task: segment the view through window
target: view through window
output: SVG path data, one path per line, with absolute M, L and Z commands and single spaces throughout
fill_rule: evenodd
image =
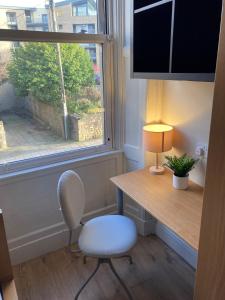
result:
M 98 31 L 97 5 L 96 0 L 85 0 L 53 1 L 24 0 L 19 2 L 15 0 L 0 0 L 0 29 L 44 31 L 63 31 L 82 34 L 93 34 L 93 41 L 62 43 L 28 41 L 0 41 L 0 164 L 56 153 L 68 150 L 84 149 L 105 144 L 105 108 L 103 80 L 103 44 L 94 42 L 94 35 Z

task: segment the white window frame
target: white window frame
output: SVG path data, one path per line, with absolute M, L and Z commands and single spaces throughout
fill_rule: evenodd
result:
M 0 41 L 8 41 L 13 42 L 17 41 L 28 42 L 41 42 L 64 43 L 76 43 L 101 44 L 103 56 L 102 59 L 103 92 L 104 106 L 105 110 L 104 131 L 104 137 L 105 143 L 99 146 L 94 146 L 71 150 L 67 150 L 54 154 L 47 154 L 40 157 L 34 157 L 7 163 L 0 164 L 0 176 L 10 173 L 19 172 L 23 172 L 28 169 L 41 167 L 52 164 L 60 163 L 65 161 L 73 160 L 77 158 L 84 158 L 110 151 L 115 150 L 113 123 L 114 119 L 113 86 L 114 82 L 113 61 L 112 16 L 111 12 L 106 14 L 108 19 L 103 18 L 101 13 L 107 6 L 107 10 L 111 9 L 113 0 L 98 0 L 99 14 L 98 25 L 101 28 L 107 28 L 107 33 L 101 34 L 83 34 L 56 32 L 18 30 L 0 29 Z

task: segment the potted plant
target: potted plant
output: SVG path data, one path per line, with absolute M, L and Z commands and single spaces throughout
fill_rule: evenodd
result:
M 194 167 L 198 160 L 188 156 L 185 154 L 180 157 L 174 156 L 165 156 L 166 161 L 165 166 L 166 166 L 174 172 L 173 179 L 173 185 L 175 189 L 180 189 L 184 190 L 188 188 L 189 174 L 189 173 Z

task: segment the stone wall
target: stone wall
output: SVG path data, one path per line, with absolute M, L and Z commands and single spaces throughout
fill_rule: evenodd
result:
M 103 137 L 104 131 L 104 110 L 99 112 L 85 114 L 81 117 L 75 114 L 68 116 L 68 122 L 69 136 L 71 140 L 78 141 L 86 141 Z M 57 108 L 37 100 L 34 97 L 30 96 L 25 98 L 25 102 L 24 107 L 32 116 L 36 120 L 47 126 L 54 132 L 58 135 L 64 137 L 63 117 L 57 109 Z
M 2 121 L 0 121 L 0 149 L 4 149 L 7 148 L 6 136 L 5 135 L 4 125 Z
M 86 141 L 94 139 L 101 138 L 104 134 L 104 112 L 95 112 L 97 113 L 92 113 L 86 114 L 81 118 L 78 116 L 74 114 L 75 115 L 70 115 L 71 133 L 71 139 L 78 141 Z
M 24 107 L 32 116 L 35 119 L 39 122 L 48 127 L 50 127 L 51 130 L 58 135 L 64 137 L 63 119 L 62 115 L 60 113 L 57 109 L 57 108 L 40 101 L 36 100 L 33 96 L 30 96 L 25 98 L 25 103 Z

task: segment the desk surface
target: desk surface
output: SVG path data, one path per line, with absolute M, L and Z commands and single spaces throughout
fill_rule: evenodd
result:
M 151 175 L 148 169 L 140 170 L 124 174 L 111 178 L 111 181 L 127 195 L 140 205 L 154 217 L 173 231 L 195 249 L 198 250 L 200 232 L 203 198 L 203 188 L 196 184 L 190 181 L 190 186 L 188 190 L 177 190 L 172 187 L 172 175 L 170 171 L 166 170 L 164 175 Z

